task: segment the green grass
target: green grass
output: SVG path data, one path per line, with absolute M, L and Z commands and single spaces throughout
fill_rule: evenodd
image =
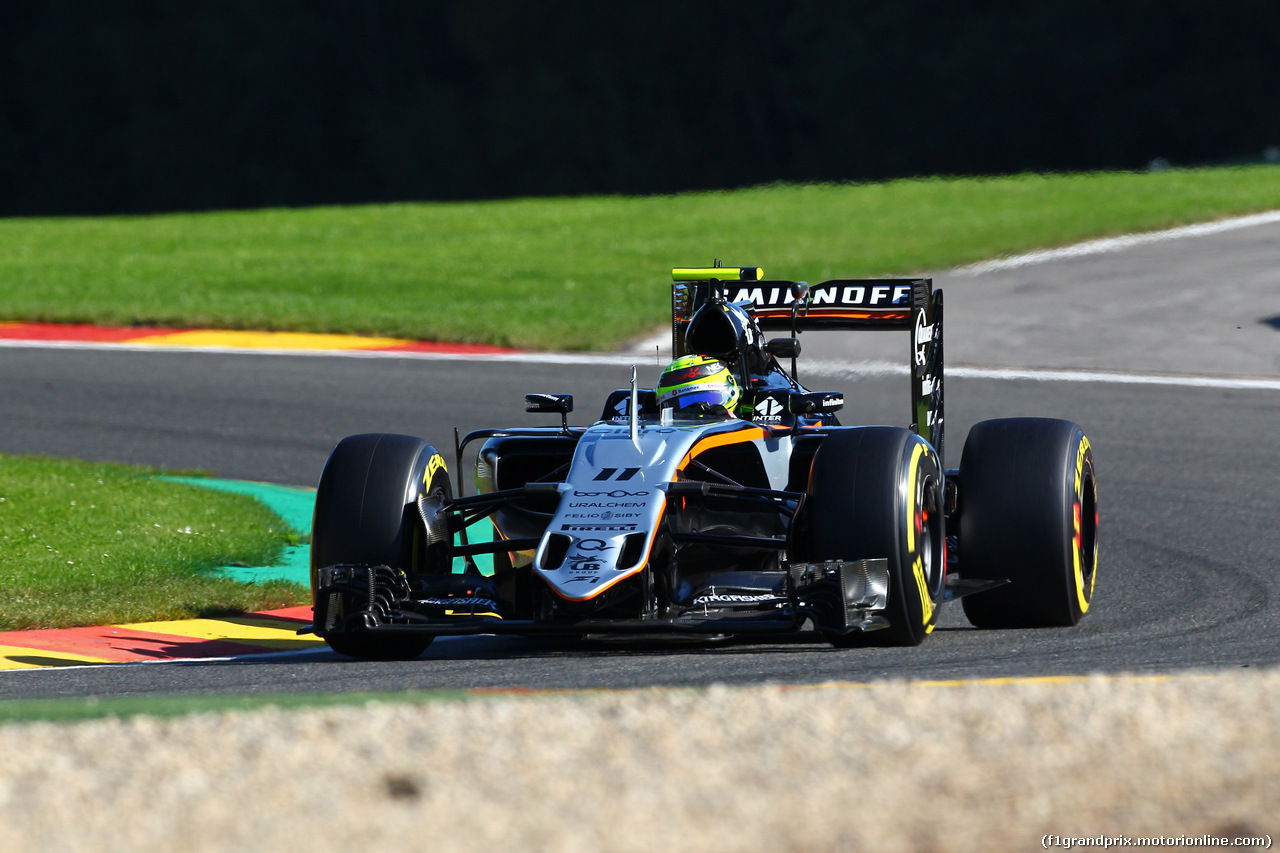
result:
M 461 690 L 411 690 L 400 692 L 348 692 L 277 694 L 168 696 L 162 695 L 6 700 L 0 702 L 0 724 L 37 721 L 69 722 L 110 717 L 125 718 L 141 715 L 161 717 L 178 717 L 190 714 L 256 710 L 268 707 L 284 709 L 363 705 L 374 702 L 420 703 L 442 701 L 485 700 L 483 695 L 473 695 Z
M 164 694 L 0 700 L 0 725 L 35 721 L 68 722 L 104 718 L 126 718 L 136 716 L 178 717 L 192 714 L 252 711 L 264 708 L 297 709 L 367 705 L 373 703 L 420 704 L 443 702 L 484 702 L 515 695 L 499 690 L 444 689 L 412 689 L 397 691 L 354 691 L 311 693 L 261 693 L 238 695 L 168 695 Z M 603 692 L 616 694 L 619 690 L 567 689 L 523 694 L 525 698 L 534 697 L 553 699 L 567 695 L 582 698 Z M 694 694 L 706 692 L 706 688 L 692 687 L 661 688 L 666 693 L 678 692 Z M 642 693 L 654 688 L 626 688 L 628 692 Z
M 708 265 L 712 259 L 763 266 L 768 277 L 809 280 L 922 272 L 1099 236 L 1154 229 L 1280 207 L 1280 167 L 1255 166 L 1155 172 L 916 180 L 860 185 L 779 186 L 663 197 L 598 197 L 277 210 L 141 217 L 0 220 L 0 280 L 5 284 L 0 319 L 345 332 L 543 348 L 610 349 L 662 326 L 667 316 L 667 270 L 674 265 Z
M 229 614 L 305 603 L 309 593 L 302 586 L 281 582 L 246 585 L 218 576 L 210 570 L 236 562 L 269 566 L 293 534 L 275 514 L 250 497 L 157 480 L 158 471 L 119 465 L 0 454 L 0 630 L 80 626 Z

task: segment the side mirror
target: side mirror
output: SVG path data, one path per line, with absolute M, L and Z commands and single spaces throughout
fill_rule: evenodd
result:
M 843 394 L 836 392 L 820 392 L 818 393 L 793 393 L 788 397 L 788 409 L 795 415 L 830 414 L 842 409 L 844 402 Z
M 569 394 L 551 394 L 540 393 L 525 395 L 526 412 L 535 413 L 554 413 L 567 414 L 573 411 L 573 396 Z
M 801 349 L 800 343 L 798 339 L 793 337 L 786 337 L 772 339 L 766 343 L 765 348 L 766 352 L 778 358 L 789 358 L 793 359 L 799 356 Z
M 573 396 L 569 394 L 556 394 L 536 393 L 525 395 L 526 412 L 533 413 L 560 413 L 562 422 L 562 429 L 568 433 L 567 414 L 573 411 Z

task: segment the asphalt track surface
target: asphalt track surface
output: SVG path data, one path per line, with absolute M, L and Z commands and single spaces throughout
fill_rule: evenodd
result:
M 452 688 L 541 689 L 860 681 L 897 677 L 937 680 L 1254 667 L 1280 664 L 1280 518 L 1274 488 L 1280 465 L 1280 389 L 956 376 L 947 381 L 947 465 L 956 466 L 967 428 L 984 418 L 1029 415 L 1070 418 L 1083 425 L 1094 446 L 1100 489 L 1101 550 L 1097 588 L 1090 614 L 1076 629 L 983 632 L 969 627 L 957 604 L 943 610 L 939 629 L 919 648 L 835 650 L 808 634 L 763 643 L 607 642 L 480 637 L 438 640 L 417 662 L 360 663 L 321 651 L 217 661 L 18 671 L 0 676 L 0 698 L 143 694 L 315 692 Z M 144 463 L 296 485 L 314 485 L 331 447 L 346 434 L 367 431 L 416 433 L 451 448 L 453 429 L 539 422 L 522 411 L 525 391 L 574 393 L 578 422 L 588 422 L 608 391 L 626 384 L 627 370 L 620 362 L 580 365 L 401 358 L 6 348 L 0 351 L 0 450 Z M 1024 355 L 1036 366 L 1275 377 L 1280 374 L 1280 299 L 1264 270 L 1280 267 L 1279 229 L 1270 226 L 1034 267 L 1021 281 L 1035 281 L 1037 316 L 1059 309 L 1070 341 L 1046 327 Z M 948 283 L 948 353 L 981 365 L 959 342 L 973 320 L 954 306 L 964 290 L 984 327 L 1000 322 L 1020 271 L 1009 268 Z M 845 423 L 904 423 L 907 377 L 874 373 L 856 379 L 807 377 L 810 387 L 846 391 Z M 1248 271 L 1217 279 L 1221 300 L 1206 302 L 1202 325 L 1171 342 L 1158 321 L 1135 326 L 1127 310 L 1108 314 L 1105 290 L 1094 279 L 1116 269 L 1116 302 L 1148 309 L 1164 296 L 1175 309 L 1214 289 L 1201 278 L 1231 262 Z M 1247 370 L 1233 369 L 1231 334 L 1248 327 Z M 1158 365 L 1132 359 L 1143 339 L 1169 352 Z M 1070 289 L 1085 271 L 1092 277 L 1086 300 Z M 1011 349 L 987 364 L 1016 364 Z M 1019 335 L 1022 311 L 1006 321 Z M 1057 288 L 1060 307 L 1042 301 Z

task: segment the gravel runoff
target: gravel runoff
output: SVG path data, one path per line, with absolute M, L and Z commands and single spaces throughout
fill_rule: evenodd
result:
M 1040 849 L 1043 836 L 1277 836 L 1280 824 L 1280 670 L 1209 674 L 936 684 L 895 681 L 866 686 L 771 687 L 492 697 L 410 704 L 203 714 L 171 719 L 143 717 L 0 726 L 0 848 L 18 851 L 443 851 L 911 851 Z

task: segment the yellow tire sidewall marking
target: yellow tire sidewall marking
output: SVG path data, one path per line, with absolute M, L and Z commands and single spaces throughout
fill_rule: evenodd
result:
M 928 582 L 924 575 L 923 554 L 917 554 L 915 530 L 917 481 L 921 457 L 928 454 L 927 448 L 923 441 L 917 441 L 913 449 L 909 469 L 907 502 L 908 516 L 907 539 L 908 552 L 912 561 L 912 570 L 918 591 L 922 615 L 922 623 L 926 628 L 927 633 L 932 631 L 934 611 L 932 599 L 928 590 Z
M 431 481 L 435 473 L 439 470 L 443 470 L 447 473 L 447 467 L 444 459 L 441 454 L 437 453 L 432 456 L 428 462 L 424 473 L 423 482 L 424 487 L 429 487 Z
M 1075 464 L 1074 491 L 1072 552 L 1075 584 L 1078 603 L 1082 614 L 1088 611 L 1096 577 L 1096 564 L 1090 579 L 1089 589 L 1086 593 L 1084 581 L 1081 550 L 1083 546 L 1081 531 L 1083 504 L 1083 476 L 1086 457 L 1090 449 L 1090 444 L 1087 437 L 1082 434 L 1077 449 Z

